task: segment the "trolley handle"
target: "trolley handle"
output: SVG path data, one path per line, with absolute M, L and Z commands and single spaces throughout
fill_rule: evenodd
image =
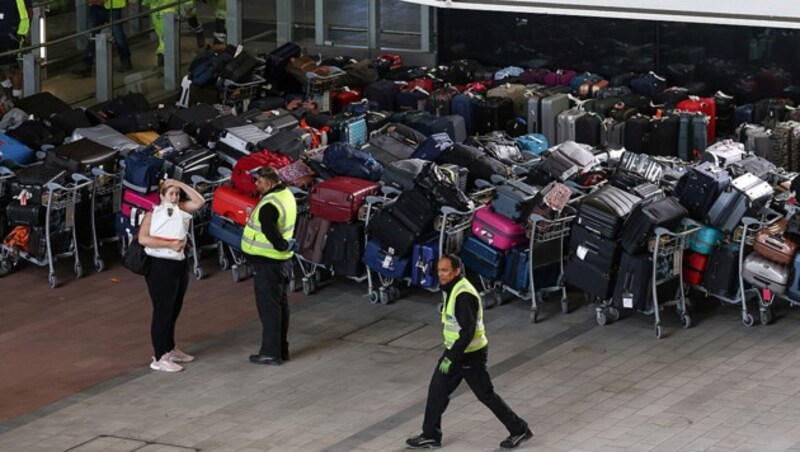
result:
M 449 206 L 442 206 L 440 210 L 443 214 L 447 216 L 454 215 L 460 215 L 465 216 L 470 215 L 474 212 L 470 211 L 461 211 Z
M 2 179 L 11 178 L 15 176 L 15 173 L 10 169 L 4 166 L 0 166 L 0 179 Z
M 99 167 L 93 167 L 91 170 L 91 174 L 96 177 L 105 176 L 115 177 L 120 175 L 122 174 L 124 170 L 120 170 L 120 171 L 116 173 L 112 173 L 105 171 L 101 166 Z
M 383 193 L 388 196 L 398 196 L 403 192 L 393 187 L 385 185 L 381 187 L 382 194 Z
M 761 221 L 755 218 L 749 217 L 745 217 L 742 219 L 742 223 L 750 229 L 755 225 L 760 225 Z
M 68 186 L 63 185 L 55 182 L 50 182 L 45 185 L 50 191 L 59 190 L 79 190 L 90 185 L 95 181 L 83 175 L 78 173 L 74 173 L 71 177 L 75 183 Z
M 493 183 L 482 179 L 476 179 L 475 184 L 476 188 L 481 189 L 492 189 L 495 187 Z M 497 184 L 505 182 L 507 180 L 503 176 L 497 175 L 492 176 L 493 181 Z

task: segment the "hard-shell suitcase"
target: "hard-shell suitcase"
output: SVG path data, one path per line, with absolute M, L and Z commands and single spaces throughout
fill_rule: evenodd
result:
M 255 176 L 253 172 L 264 166 L 280 169 L 286 166 L 291 162 L 289 158 L 280 154 L 268 151 L 261 151 L 259 152 L 254 152 L 248 155 L 244 155 L 235 162 L 231 176 L 231 187 L 243 194 L 255 197 L 259 195 L 255 182 Z
M 621 245 L 626 252 L 632 255 L 647 251 L 648 241 L 653 235 L 656 228 L 661 227 L 671 230 L 678 226 L 687 213 L 686 209 L 682 206 L 676 198 L 667 197 L 659 200 L 641 204 L 634 208 L 623 228 L 620 240 Z
M 37 118 L 44 119 L 48 119 L 51 115 L 64 112 L 71 109 L 70 105 L 49 92 L 41 92 L 14 101 L 14 106 Z
M 634 186 L 630 189 L 633 194 L 641 198 L 642 198 L 643 202 L 653 201 L 664 198 L 664 193 L 662 189 L 657 185 L 650 182 L 644 182 Z
M 508 122 L 514 119 L 514 106 L 512 101 L 508 98 L 496 97 L 491 98 L 477 99 L 475 108 L 476 112 L 475 116 L 476 122 L 476 133 L 481 134 L 485 134 L 499 130 L 504 130 Z
M 115 173 L 117 164 L 118 151 L 103 145 L 84 138 L 80 140 L 56 147 L 48 151 L 45 159 L 46 164 L 50 164 L 67 170 L 69 174 L 76 173 L 82 173 L 91 177 L 90 173 L 92 168 L 102 168 L 107 172 Z
M 338 223 L 347 223 L 356 218 L 358 210 L 365 203 L 365 197 L 379 193 L 380 185 L 374 182 L 348 177 L 336 177 L 317 184 L 313 189 L 310 196 L 310 211 L 312 215 L 319 216 Z
M 225 244 L 230 246 L 239 251 L 241 250 L 241 243 L 244 227 L 234 223 L 229 219 L 216 214 L 211 217 L 208 229 L 208 234 L 212 237 Z
M 596 147 L 602 145 L 602 126 L 603 120 L 598 114 L 588 113 L 576 119 L 575 126 L 575 134 L 574 141 Z
M 420 159 L 409 159 L 407 160 L 401 160 L 388 164 L 385 168 L 381 178 L 381 183 L 385 186 L 389 186 L 404 191 L 413 189 L 415 185 L 414 180 L 418 176 L 427 161 Z
M 745 155 L 745 148 L 743 143 L 738 143 L 731 140 L 725 140 L 707 147 L 702 157 L 703 161 L 711 162 L 720 167 L 725 168 L 742 160 Z
M 626 218 L 633 208 L 641 199 L 634 195 L 612 186 L 604 186 L 595 192 L 583 198 L 579 206 L 578 214 L 576 219 L 577 223 L 609 239 L 616 239 Z
M 767 183 L 752 174 L 747 173 L 733 180 L 729 189 L 721 194 L 710 210 L 708 216 L 708 224 L 727 233 L 733 231 L 739 224 L 744 216 L 755 214 L 771 200 L 774 193 L 773 188 Z
M 766 288 L 776 294 L 783 294 L 786 290 L 789 283 L 791 269 L 787 266 L 771 261 L 756 253 L 752 253 L 745 258 L 743 263 L 742 274 L 743 280 L 759 288 Z
M 690 251 L 684 252 L 683 261 L 683 278 L 686 283 L 690 285 L 700 285 L 704 279 L 704 275 L 708 262 L 708 255 Z
M 387 248 L 377 240 L 373 239 L 368 239 L 364 252 L 363 261 L 368 268 L 385 277 L 399 279 L 407 277 L 411 269 L 409 257 L 396 254 L 391 248 Z
M 324 247 L 327 235 L 332 224 L 329 220 L 311 215 L 303 215 L 298 218 L 297 228 L 295 235 L 298 245 L 298 249 L 297 253 L 306 260 L 318 264 L 322 264 L 323 260 Z
M 666 157 L 678 157 L 678 142 L 679 122 L 678 117 L 670 115 L 662 118 L 652 120 L 650 125 L 649 140 L 646 146 L 646 152 L 651 155 Z
M 601 125 L 601 145 L 617 148 L 621 148 L 625 146 L 625 135 L 626 123 L 609 118 L 605 118 Z
M 528 133 L 539 133 L 544 135 L 547 139 L 549 143 L 557 143 L 557 127 L 558 115 L 562 112 L 569 109 L 570 103 L 567 94 L 561 93 L 543 96 L 534 96 L 529 99 L 527 117 Z
M 556 134 L 557 138 L 556 143 L 562 143 L 566 141 L 576 141 L 576 124 L 578 119 L 586 115 L 587 113 L 578 108 L 573 108 L 559 113 L 557 120 Z
M 215 191 L 212 203 L 212 209 L 214 213 L 228 219 L 241 226 L 245 225 L 250 215 L 260 200 L 258 198 L 249 196 L 241 193 L 229 186 L 223 185 Z
M 35 159 L 35 153 L 30 147 L 7 135 L 0 134 L 0 164 L 12 166 L 32 164 Z
M 529 216 L 534 205 L 537 189 L 523 182 L 514 180 L 508 180 L 496 188 L 494 194 L 494 198 L 491 204 L 494 212 L 516 222 L 526 221 Z
M 141 194 L 133 190 L 124 189 L 121 203 L 120 212 L 127 218 L 134 220 L 135 225 L 138 227 L 145 213 L 152 211 L 154 207 L 160 204 L 160 197 L 157 192 L 146 194 Z
M 460 253 L 463 263 L 466 268 L 491 281 L 500 281 L 503 272 L 504 256 L 504 252 L 493 247 L 483 242 L 474 236 L 470 236 L 466 240 L 463 245 Z
M 723 237 L 723 233 L 715 228 L 707 226 L 690 235 L 687 241 L 689 248 L 697 253 L 706 255 L 710 254 L 714 246 L 720 242 Z
M 651 120 L 648 118 L 641 116 L 636 116 L 625 121 L 625 134 L 624 141 L 626 150 L 635 153 L 649 153 L 650 132 Z
M 700 221 L 704 221 L 713 204 L 719 196 L 728 186 L 730 182 L 729 174 L 724 170 L 709 162 L 705 162 L 690 170 L 680 181 L 677 188 L 679 198 L 681 202 L 687 209 L 692 217 Z
M 339 223 L 333 223 L 327 235 L 323 256 L 323 262 L 327 268 L 331 270 L 334 275 L 353 277 L 363 276 L 365 270 L 362 258 L 364 251 L 365 243 L 364 224 L 359 222 L 347 224 Z
M 197 175 L 203 177 L 210 177 L 217 165 L 216 154 L 207 148 L 199 147 L 194 148 L 190 148 L 182 152 L 178 155 L 170 159 L 171 166 L 168 168 L 171 178 L 182 181 L 186 183 L 191 183 L 192 176 Z
M 37 203 L 41 202 L 43 196 L 48 190 L 46 187 L 48 183 L 53 182 L 58 183 L 63 185 L 66 181 L 66 173 L 63 169 L 42 164 L 38 164 L 16 170 L 15 175 L 11 182 L 11 193 L 13 197 L 18 197 L 24 190 L 28 201 Z
M 703 98 L 691 97 L 677 104 L 677 109 L 685 111 L 696 112 L 700 112 L 707 116 L 709 120 L 707 127 L 707 143 L 710 144 L 716 142 L 716 120 L 717 116 L 716 111 L 716 102 L 714 98 Z
M 732 299 L 738 295 L 739 285 L 739 259 L 740 245 L 737 243 L 728 244 L 715 246 L 711 254 L 710 254 L 703 281 L 703 286 L 711 293 Z
M 243 154 L 247 155 L 261 147 L 261 142 L 269 138 L 271 136 L 260 128 L 251 124 L 234 127 L 227 129 L 221 134 L 219 139 L 220 143 L 224 144 L 238 151 Z
M 761 230 L 756 235 L 753 244 L 753 250 L 757 253 L 772 261 L 783 265 L 787 265 L 792 262 L 797 251 L 797 243 L 795 239 L 787 234 L 779 233 L 773 234 L 766 230 Z
M 411 284 L 420 287 L 430 289 L 438 287 L 437 262 L 438 264 L 438 241 L 434 241 L 421 244 L 414 244 L 411 256 Z
M 500 250 L 506 250 L 523 243 L 527 242 L 527 238 L 524 223 L 516 223 L 496 213 L 488 206 L 484 206 L 477 210 L 473 219 L 471 228 L 472 234 L 487 244 Z
M 421 237 L 432 230 L 433 222 L 438 212 L 435 205 L 423 190 L 413 189 L 402 193 L 394 203 L 378 212 L 375 216 L 370 219 L 368 230 L 370 236 L 376 238 L 386 246 L 394 248 L 398 255 L 406 255 Z
M 76 128 L 71 137 L 73 141 L 79 140 L 85 138 L 100 144 L 119 151 L 122 156 L 127 156 L 130 152 L 140 148 L 141 146 L 130 138 L 108 126 L 103 124 L 87 128 Z

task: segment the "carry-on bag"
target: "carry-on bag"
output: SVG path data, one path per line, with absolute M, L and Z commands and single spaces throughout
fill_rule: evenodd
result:
M 578 210 L 577 223 L 596 233 L 610 239 L 616 239 L 619 235 L 620 231 L 625 220 L 633 208 L 641 199 L 632 194 L 612 186 L 605 186 L 582 199 Z
M 701 221 L 705 220 L 709 211 L 718 197 L 728 186 L 730 182 L 729 174 L 724 170 L 709 162 L 704 162 L 689 171 L 679 182 L 676 191 L 681 202 L 687 209 L 690 215 L 695 219 Z
M 73 173 L 82 173 L 90 176 L 91 168 L 102 168 L 107 172 L 112 173 L 116 171 L 118 151 L 103 145 L 84 138 L 80 140 L 76 141 L 56 147 L 48 151 L 46 155 L 45 163 L 65 169 L 70 176 Z
M 327 235 L 323 256 L 323 263 L 335 275 L 354 277 L 362 276 L 365 271 L 363 259 L 365 244 L 364 224 L 358 222 L 349 224 L 333 223 Z
M 400 279 L 409 275 L 411 260 L 406 256 L 401 256 L 395 253 L 391 248 L 387 248 L 378 241 L 374 239 L 368 239 L 364 252 L 363 261 L 368 268 L 383 276 L 390 278 Z
M 360 207 L 364 204 L 366 196 L 378 194 L 380 188 L 379 184 L 361 179 L 349 177 L 335 177 L 318 184 L 313 188 L 310 197 L 310 213 L 336 223 L 346 223 L 354 220 Z
M 330 221 L 323 218 L 311 215 L 301 215 L 298 219 L 295 237 L 298 244 L 298 249 L 297 253 L 306 260 L 318 264 L 322 264 L 325 242 L 332 223 Z
M 460 253 L 463 263 L 466 268 L 491 281 L 498 281 L 502 278 L 504 259 L 504 252 L 490 245 L 483 242 L 476 237 L 470 236 L 465 240 Z
M 494 198 L 491 205 L 494 212 L 505 217 L 514 222 L 521 222 L 527 220 L 533 208 L 538 190 L 532 186 L 520 181 L 512 180 L 508 180 L 497 187 L 494 193 Z
M 490 206 L 484 206 L 477 210 L 473 219 L 471 229 L 474 236 L 489 245 L 500 250 L 506 250 L 528 241 L 525 230 L 524 223 L 516 223 L 494 212 Z
M 208 234 L 212 237 L 226 245 L 230 246 L 237 251 L 241 251 L 241 243 L 244 227 L 233 222 L 225 217 L 214 214 L 211 218 L 208 229 Z
M 653 235 L 656 228 L 661 227 L 671 230 L 678 226 L 687 213 L 686 209 L 674 197 L 667 197 L 652 202 L 639 204 L 633 211 L 623 227 L 620 241 L 621 245 L 626 252 L 633 255 L 646 251 L 648 242 Z
M 250 215 L 255 208 L 259 201 L 259 198 L 249 196 L 240 192 L 229 186 L 224 185 L 217 188 L 214 194 L 212 205 L 212 211 L 216 214 L 226 218 L 241 226 L 245 225 Z
M 740 243 L 730 243 L 732 244 L 716 245 L 710 254 L 703 281 L 703 286 L 710 292 L 730 299 L 737 298 L 739 287 L 739 261 Z
M 410 264 L 411 266 L 411 284 L 420 287 L 430 289 L 438 287 L 438 277 L 437 273 L 438 255 L 438 242 L 434 241 L 414 245 L 412 251 Z
M 790 278 L 790 268 L 786 265 L 780 264 L 770 260 L 757 253 L 752 253 L 745 258 L 743 263 L 742 274 L 744 281 L 751 284 L 756 287 L 768 289 L 776 294 L 782 294 L 786 291 Z
M 406 255 L 412 248 L 415 243 L 422 239 L 424 235 L 432 231 L 434 219 L 438 213 L 436 206 L 423 190 L 413 189 L 402 193 L 394 203 L 382 209 L 369 221 L 368 228 L 369 235 L 382 242 L 385 246 L 393 248 L 398 255 Z

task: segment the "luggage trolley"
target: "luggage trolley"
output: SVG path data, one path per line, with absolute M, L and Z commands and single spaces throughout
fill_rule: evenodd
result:
M 98 226 L 98 222 L 111 216 L 112 220 L 115 213 L 120 211 L 122 192 L 122 181 L 124 173 L 124 166 L 122 166 L 118 172 L 114 173 L 107 172 L 101 167 L 95 167 L 91 169 L 91 173 L 93 180 L 91 191 L 91 212 L 92 240 L 94 256 L 93 261 L 94 267 L 97 272 L 102 272 L 105 268 L 105 263 L 100 254 L 100 245 L 107 243 L 119 242 L 119 236 L 115 234 L 111 237 L 99 237 Z M 98 212 L 98 199 L 111 196 L 111 212 Z M 123 243 L 123 250 L 126 248 Z M 98 214 L 102 216 L 99 219 Z
M 263 88 L 266 84 L 266 79 L 254 73 L 250 81 L 239 83 L 226 79 L 220 81 L 218 87 L 220 94 L 221 104 L 237 108 L 241 112 L 246 111 L 251 100 L 253 100 L 259 97 Z
M 755 322 L 754 318 L 747 309 L 745 301 L 747 292 L 752 291 L 755 293 L 758 300 L 759 314 L 759 320 L 762 325 L 767 325 L 771 323 L 773 319 L 772 306 L 774 301 L 778 298 L 782 298 L 789 302 L 792 307 L 800 306 L 800 300 L 796 300 L 789 297 L 787 293 L 781 294 L 770 293 L 764 289 L 753 287 L 747 290 L 743 278 L 743 268 L 744 255 L 746 246 L 751 245 L 755 239 L 755 234 L 761 229 L 779 220 L 783 217 L 779 214 L 769 218 L 763 216 L 761 220 L 750 217 L 744 217 L 742 221 L 742 238 L 739 257 L 739 296 L 742 300 L 742 321 L 745 326 L 752 326 Z M 800 211 L 796 211 L 795 215 L 800 214 Z
M 564 253 L 565 248 L 564 241 L 569 235 L 576 213 L 574 209 L 568 206 L 558 219 L 548 219 L 533 213 L 530 218 L 530 239 L 528 252 L 529 292 L 524 294 L 513 291 L 506 286 L 503 290 L 510 291 L 524 300 L 531 299 L 531 305 L 530 321 L 535 324 L 538 320 L 539 304 L 544 302 L 544 294 L 561 291 L 561 309 L 563 314 L 568 314 L 569 307 L 564 278 Z M 534 275 L 535 271 L 534 251 L 541 244 L 558 241 L 559 259 L 559 275 L 555 286 L 537 288 Z
M 216 243 L 208 245 L 203 245 L 199 244 L 198 238 L 201 231 L 207 230 L 212 214 L 212 200 L 217 187 L 230 180 L 231 172 L 226 168 L 220 168 L 218 171 L 220 175 L 219 179 L 211 180 L 199 175 L 193 175 L 191 178 L 192 187 L 202 194 L 206 202 L 200 210 L 194 213 L 191 221 L 189 237 L 188 236 L 193 267 L 193 273 L 196 280 L 200 280 L 204 278 L 205 274 L 200 264 L 203 251 L 219 250 L 219 246 Z
M 75 225 L 75 208 L 81 197 L 81 190 L 92 184 L 93 180 L 76 172 L 71 176 L 73 182 L 65 186 L 54 182 L 49 182 L 43 195 L 43 203 L 46 207 L 45 220 L 45 235 L 44 239 L 46 250 L 43 257 L 35 256 L 27 252 L 10 248 L 4 245 L 0 245 L 2 252 L 2 263 L 0 267 L 10 270 L 17 265 L 20 258 L 41 267 L 47 266 L 49 271 L 48 276 L 48 282 L 51 288 L 56 288 L 59 283 L 55 273 L 54 264 L 58 258 L 74 257 L 74 272 L 77 279 L 83 276 L 83 270 L 79 257 L 77 235 Z M 69 243 L 66 250 L 62 252 L 55 250 L 53 240 L 57 232 L 69 237 Z M 63 221 L 56 225 L 55 217 L 63 214 Z M 54 225 L 58 230 L 54 231 Z
M 652 255 L 652 265 L 650 283 L 652 306 L 650 310 L 642 311 L 646 315 L 654 314 L 655 337 L 661 339 L 663 331 L 661 323 L 660 312 L 662 307 L 675 306 L 684 328 L 689 328 L 693 324 L 687 308 L 686 293 L 683 278 L 683 252 L 688 246 L 688 237 L 702 228 L 703 226 L 688 218 L 681 224 L 685 225 L 678 231 L 671 231 L 661 227 L 655 228 Z M 604 301 L 596 309 L 597 323 L 604 326 L 608 320 L 613 321 L 619 318 L 619 310 L 608 301 Z M 658 286 L 672 280 L 677 277 L 679 281 L 679 286 L 677 292 L 677 299 L 664 302 L 659 306 L 658 293 Z M 670 271 L 664 270 L 671 265 Z
M 380 273 L 366 266 L 367 286 L 367 295 L 371 303 L 376 304 L 388 304 L 398 299 L 400 295 L 400 290 L 395 284 L 397 278 Z M 395 201 L 401 192 L 389 186 L 382 187 L 383 196 L 369 196 L 365 198 L 365 243 L 368 243 L 369 237 L 367 231 L 370 220 L 375 212 L 382 208 L 386 207 Z M 375 291 L 375 285 L 373 273 L 377 274 L 380 286 Z M 396 257 L 394 262 L 398 262 L 402 259 L 409 259 L 406 257 Z M 408 283 L 406 276 L 401 279 Z M 304 279 L 304 290 L 305 288 L 305 277 Z

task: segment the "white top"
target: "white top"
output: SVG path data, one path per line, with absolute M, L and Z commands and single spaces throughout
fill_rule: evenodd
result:
M 162 203 L 154 208 L 151 218 L 150 231 L 150 235 L 154 237 L 166 240 L 174 240 L 178 241 L 185 240 L 188 234 L 192 215 L 181 210 L 177 205 L 169 203 Z M 148 256 L 180 261 L 185 259 L 185 254 L 168 248 L 157 248 L 145 247 L 145 252 Z

